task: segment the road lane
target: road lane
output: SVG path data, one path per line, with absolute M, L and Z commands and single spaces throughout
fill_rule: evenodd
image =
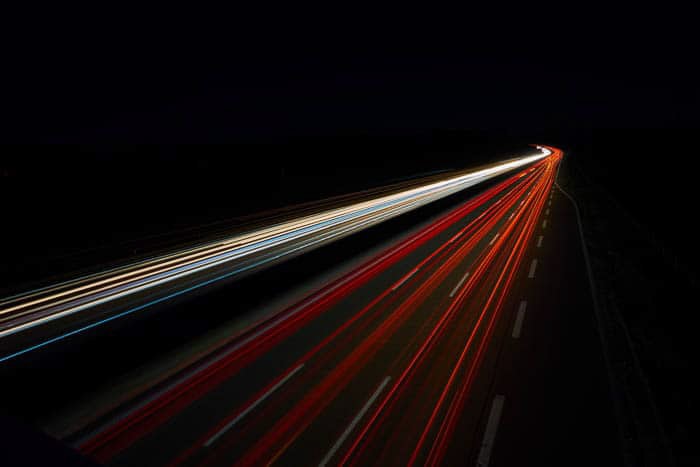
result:
M 309 333 L 308 338 L 309 339 L 314 339 L 319 333 L 317 329 L 312 329 L 313 332 Z M 354 311 L 351 307 L 349 311 L 342 311 L 342 307 L 341 306 L 341 310 L 336 310 L 336 312 L 340 311 L 341 313 L 350 313 Z M 351 302 L 343 302 L 342 304 L 343 306 L 352 305 L 355 303 Z M 387 287 L 391 284 L 384 282 L 383 287 Z M 323 335 L 323 333 L 328 331 L 321 331 L 319 335 Z M 423 254 L 419 254 L 419 258 L 422 258 Z M 454 235 L 454 231 L 450 233 Z M 371 294 L 370 297 L 372 296 Z
M 507 397 L 489 466 L 528 465 L 623 465 L 614 409 L 598 334 L 574 210 L 570 202 L 552 189 L 549 217 L 557 222 L 547 226 L 547 234 L 543 242 L 534 243 L 527 255 L 540 257 L 537 276 L 531 280 L 520 280 L 513 291 L 509 308 L 515 320 L 520 300 L 527 300 L 527 322 L 518 339 L 503 339 L 501 351 L 494 358 L 493 382 L 488 390 L 488 395 L 503 394 Z M 478 453 L 473 451 L 464 463 L 471 466 L 478 458 Z M 482 412 L 480 424 L 483 431 L 486 414 Z
M 550 182 L 555 162 L 551 161 L 521 180 L 517 186 L 527 188 L 517 193 L 515 185 L 479 212 L 446 230 L 422 250 L 418 249 L 398 263 L 396 270 L 368 283 L 363 292 L 356 292 L 292 332 L 238 367 L 234 373 L 223 375 L 220 384 L 179 408 L 183 410 L 153 424 L 152 431 L 139 424 L 143 438 L 126 440 L 121 444 L 114 437 L 106 445 L 90 447 L 87 451 L 99 458 L 112 459 L 115 466 L 138 462 L 159 465 L 173 459 L 186 462 L 225 463 L 245 457 L 257 461 L 266 456 L 281 462 L 321 460 L 351 421 L 346 419 L 361 409 L 383 378 L 392 377 L 390 386 L 404 383 L 398 375 L 426 344 L 425 335 L 439 336 L 445 333 L 444 306 L 438 303 L 455 301 L 450 295 L 460 281 L 466 282 L 457 294 L 459 303 L 481 282 L 484 289 L 499 281 L 501 267 L 507 263 L 512 271 L 518 263 L 511 253 L 515 246 L 530 238 L 536 217 L 545 201 L 543 191 Z M 319 362 L 303 361 L 305 367 L 291 380 L 272 395 L 217 442 L 222 447 L 214 452 L 203 452 L 201 438 L 231 417 L 246 410 L 244 402 L 267 385 L 299 359 L 300 349 L 307 349 L 338 326 L 359 315 L 355 321 L 327 343 L 330 347 L 321 357 L 318 350 L 310 352 Z M 403 401 L 425 417 L 431 413 L 432 407 L 423 396 L 420 384 L 414 384 Z M 433 339 L 444 354 L 458 357 L 465 335 L 452 332 L 449 338 Z M 443 380 L 451 374 L 454 382 L 457 378 L 449 365 L 430 365 L 440 353 L 425 352 L 433 356 L 420 363 L 424 371 L 437 370 Z M 500 303 L 509 288 L 504 286 L 490 294 L 475 294 L 473 306 Z M 452 315 L 467 321 L 454 329 L 474 329 L 476 315 L 454 307 Z M 476 335 L 481 350 L 487 346 L 489 333 L 480 328 Z M 162 446 L 192 446 L 196 447 L 176 456 Z M 299 408 L 318 409 L 317 417 L 301 416 Z M 483 321 L 497 322 L 497 305 Z M 339 446 L 338 451 L 345 457 L 350 446 Z M 374 457 L 378 451 L 364 447 L 363 452 Z M 421 423 L 417 424 L 412 436 L 421 435 Z M 475 361 L 475 351 L 460 360 Z M 459 402 L 450 403 L 449 411 L 454 414 Z M 474 223 L 471 230 L 460 236 L 459 231 Z M 385 447 L 382 436 L 370 438 Z M 387 391 L 379 399 L 390 393 L 393 398 L 399 391 Z M 274 428 L 268 425 L 273 420 L 280 420 Z M 384 414 L 373 414 L 371 419 L 376 420 Z M 475 270 L 468 278 L 464 270 Z M 475 267 L 475 262 L 490 267 Z M 372 313 L 357 313 L 365 308 Z M 377 290 L 385 292 L 377 299 Z M 319 444 L 319 436 L 328 442 Z

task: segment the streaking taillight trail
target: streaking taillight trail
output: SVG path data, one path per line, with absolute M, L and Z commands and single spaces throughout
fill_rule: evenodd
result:
M 194 402 L 204 399 L 316 321 L 327 318 L 335 307 L 383 274 L 408 261 L 403 272 L 375 296 L 298 355 L 232 409 L 213 413 L 207 429 L 194 436 L 188 445 L 176 447 L 167 465 L 266 464 L 310 456 L 310 462 L 353 464 L 392 462 L 439 465 L 454 446 L 455 429 L 497 325 L 553 182 L 562 151 L 547 147 L 548 157 L 492 187 L 453 210 L 385 252 L 303 300 L 235 337 L 206 359 L 194 363 L 165 389 L 104 424 L 80 443 L 80 450 L 103 463 L 129 452 L 131 447 L 175 422 L 181 423 L 194 412 Z M 327 414 L 349 409 L 345 424 L 328 423 Z M 326 447 L 311 442 L 319 429 L 332 441 Z M 430 381 L 420 400 L 414 400 L 409 389 L 424 385 Z M 351 390 L 355 381 L 369 381 L 378 378 L 357 394 Z M 432 245 L 423 257 L 409 261 L 422 248 Z

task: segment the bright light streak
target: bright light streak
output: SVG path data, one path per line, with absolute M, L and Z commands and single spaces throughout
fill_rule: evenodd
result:
M 225 427 L 237 422 L 262 400 L 268 397 L 289 402 L 289 394 L 275 391 L 280 382 L 306 362 L 315 362 L 301 378 L 313 382 L 312 391 L 306 394 L 281 418 L 272 417 L 273 426 L 251 446 L 241 463 L 272 463 L 287 450 L 341 391 L 355 380 L 359 371 L 375 359 L 376 352 L 426 303 L 431 303 L 431 309 L 439 311 L 437 320 L 420 333 L 420 347 L 407 367 L 401 356 L 384 374 L 400 375 L 397 381 L 404 387 L 422 371 L 430 371 L 428 355 L 435 354 L 443 361 L 445 353 L 438 342 L 446 339 L 447 329 L 459 329 L 465 340 L 460 355 L 465 356 L 468 349 L 475 349 L 475 358 L 467 361 L 460 357 L 444 376 L 446 383 L 433 413 L 441 413 L 440 406 L 449 412 L 444 422 L 426 412 L 435 423 L 428 424 L 439 429 L 435 443 L 427 434 L 433 430 L 418 423 L 414 426 L 421 438 L 416 445 L 416 454 L 430 446 L 429 459 L 441 460 L 454 431 L 454 414 L 459 413 L 493 329 L 493 325 L 531 238 L 541 210 L 556 157 L 537 165 L 545 177 L 529 177 L 521 184 L 516 174 L 472 199 L 428 229 L 434 239 L 438 227 L 443 230 L 483 206 L 484 210 L 458 232 L 435 249 L 407 274 L 390 285 L 369 303 L 289 366 L 288 370 L 263 388 L 201 436 L 169 465 L 181 465 Z M 151 432 L 262 355 L 336 303 L 313 295 L 314 308 L 304 309 L 302 305 L 294 305 L 291 312 L 257 330 L 223 353 L 214 354 L 189 374 L 107 427 L 94 437 L 81 444 L 79 450 L 104 463 Z M 361 428 L 344 458 L 361 459 L 365 449 L 359 442 L 372 439 L 371 430 L 381 425 L 392 398 L 402 397 L 397 385 L 392 385 L 390 394 L 374 408 L 375 396 L 358 414 L 330 451 L 330 458 L 357 428 Z M 333 293 L 337 300 L 361 284 L 380 273 L 375 264 L 387 269 L 393 262 L 383 259 L 394 252 L 387 252 L 350 276 L 344 286 L 336 285 Z M 456 278 L 455 271 L 462 268 L 467 257 L 491 238 L 491 248 L 482 248 L 449 296 L 439 298 L 435 294 L 448 277 Z M 461 313 L 466 299 L 483 295 L 474 305 L 479 312 L 477 322 L 468 326 L 457 325 L 467 313 Z M 336 359 L 340 354 L 339 335 L 346 342 L 360 342 L 337 364 Z M 455 387 L 455 374 L 467 371 L 466 387 L 458 385 L 455 395 L 447 397 Z M 209 461 L 227 450 L 230 443 L 220 442 L 209 452 Z M 378 322 L 377 328 L 367 332 L 367 323 L 372 323 L 389 308 L 393 310 Z M 411 251 L 402 249 L 409 244 L 418 246 L 414 237 L 401 247 L 395 246 L 403 259 Z M 509 214 L 516 219 L 499 227 L 498 223 Z M 324 362 L 335 362 L 330 372 L 324 371 Z M 398 301 L 385 299 L 389 297 L 399 297 Z M 410 277 L 412 284 L 403 286 Z M 288 320 L 293 312 L 295 320 Z M 364 416 L 371 409 L 371 417 Z
M 60 336 L 62 338 L 200 287 L 292 256 L 359 231 L 465 189 L 514 169 L 534 162 L 550 155 L 550 150 L 538 147 L 539 153 L 501 163 L 476 171 L 369 200 L 284 222 L 208 244 L 145 260 L 108 271 L 76 279 L 4 299 L 0 303 L 0 338 L 8 336 L 101 305 L 111 305 L 114 311 L 118 311 L 121 299 L 130 298 L 135 299 L 139 293 L 148 293 L 151 297 L 147 303 Z M 154 299 L 151 295 L 160 291 L 162 295 Z

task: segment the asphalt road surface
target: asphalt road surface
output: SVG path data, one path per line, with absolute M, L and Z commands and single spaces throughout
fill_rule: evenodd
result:
M 92 459 L 110 465 L 424 465 L 621 465 L 617 433 L 573 206 L 552 187 L 562 152 L 551 147 L 553 152 L 471 198 L 358 267 L 283 310 L 252 325 L 215 352 L 195 362 L 131 403 L 124 404 L 85 429 L 74 443 L 77 449 Z

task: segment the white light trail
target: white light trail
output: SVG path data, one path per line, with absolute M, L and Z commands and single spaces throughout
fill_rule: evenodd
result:
M 140 293 L 149 295 L 149 300 L 153 300 L 153 294 L 168 295 L 179 289 L 192 289 L 193 284 L 214 282 L 210 277 L 221 274 L 214 280 L 265 266 L 359 231 L 465 189 L 514 169 L 547 157 L 552 152 L 540 147 L 536 154 L 500 163 L 472 172 L 372 199 L 279 223 L 208 244 L 188 248 L 121 267 L 6 298 L 0 301 L 0 338 L 4 337 L 101 305 L 112 305 L 115 310 L 125 303 L 119 301 L 128 298 L 136 301 Z

